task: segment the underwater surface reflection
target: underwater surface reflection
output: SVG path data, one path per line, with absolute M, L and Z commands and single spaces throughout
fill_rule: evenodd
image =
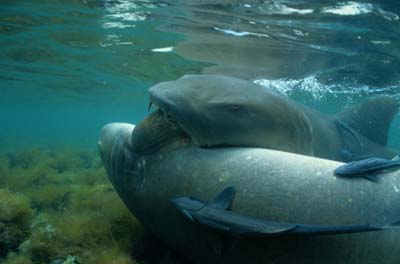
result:
M 1 147 L 13 149 L 17 146 L 73 144 L 92 146 L 102 124 L 114 121 L 138 122 L 145 114 L 142 110 L 147 98 L 146 89 L 159 81 L 172 80 L 189 73 L 220 73 L 241 77 L 272 88 L 292 98 L 327 112 L 338 112 L 344 107 L 378 95 L 398 96 L 399 74 L 399 7 L 395 1 L 375 2 L 348 2 L 292 1 L 283 0 L 267 1 L 134 1 L 127 0 L 111 1 L 104 0 L 50 1 L 34 1 L 2 1 L 0 27 L 1 58 L 0 84 L 2 88 L 0 120 L 8 125 L 0 127 Z M 400 122 L 397 118 L 391 130 L 399 128 Z M 397 140 L 391 136 L 391 145 L 400 146 Z

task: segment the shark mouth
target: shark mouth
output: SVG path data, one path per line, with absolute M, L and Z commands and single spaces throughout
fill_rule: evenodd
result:
M 139 155 L 149 155 L 157 152 L 163 149 L 169 148 L 168 149 L 186 146 L 192 144 L 193 139 L 180 125 L 173 112 L 161 104 L 156 103 L 152 100 L 150 100 L 148 110 L 151 111 L 152 106 L 155 106 L 156 110 L 152 112 L 136 126 L 131 136 L 132 149 Z

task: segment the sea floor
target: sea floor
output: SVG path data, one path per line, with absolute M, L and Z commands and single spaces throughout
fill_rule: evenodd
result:
M 116 193 L 108 180 L 100 159 L 95 150 L 74 150 L 68 149 L 61 151 L 32 149 L 24 151 L 0 153 L 0 263 L 11 264 L 49 263 L 54 264 L 92 263 L 101 264 L 159 263 L 172 264 L 184 263 L 175 254 L 143 228 L 140 224 L 124 205 Z

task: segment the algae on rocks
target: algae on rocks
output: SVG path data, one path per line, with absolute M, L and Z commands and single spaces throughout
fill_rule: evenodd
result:
M 16 250 L 21 242 L 28 236 L 28 232 L 30 223 L 33 213 L 33 211 L 27 198 L 20 194 L 14 193 L 8 190 L 4 189 L 0 189 L 0 259 L 5 256 L 7 252 Z
M 70 150 L 46 151 L 37 149 L 13 153 L 0 154 L 0 263 L 11 264 L 34 264 L 38 263 L 65 264 L 73 262 L 87 264 L 182 263 L 177 261 L 169 261 L 171 254 L 161 243 L 157 243 L 152 239 L 148 239 L 148 234 L 122 202 L 114 190 L 109 181 L 96 150 L 90 151 Z

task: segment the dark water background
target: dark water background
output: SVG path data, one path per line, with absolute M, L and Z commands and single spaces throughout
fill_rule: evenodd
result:
M 177 78 L 186 73 L 214 72 L 238 76 L 272 87 L 296 100 L 330 113 L 339 111 L 344 107 L 380 95 L 399 97 L 400 41 L 400 5 L 395 1 L 290 1 L 286 0 L 264 1 L 173 1 L 85 0 L 63 1 L 59 0 L 13 1 L 2 0 L 0 4 L 0 88 L 0 146 L 4 149 L 22 149 L 34 146 L 48 147 L 61 145 L 95 147 L 99 130 L 105 123 L 117 121 L 137 122 L 146 114 L 147 88 L 158 82 Z M 400 147 L 399 135 L 400 119 L 396 118 L 391 128 L 390 145 Z

